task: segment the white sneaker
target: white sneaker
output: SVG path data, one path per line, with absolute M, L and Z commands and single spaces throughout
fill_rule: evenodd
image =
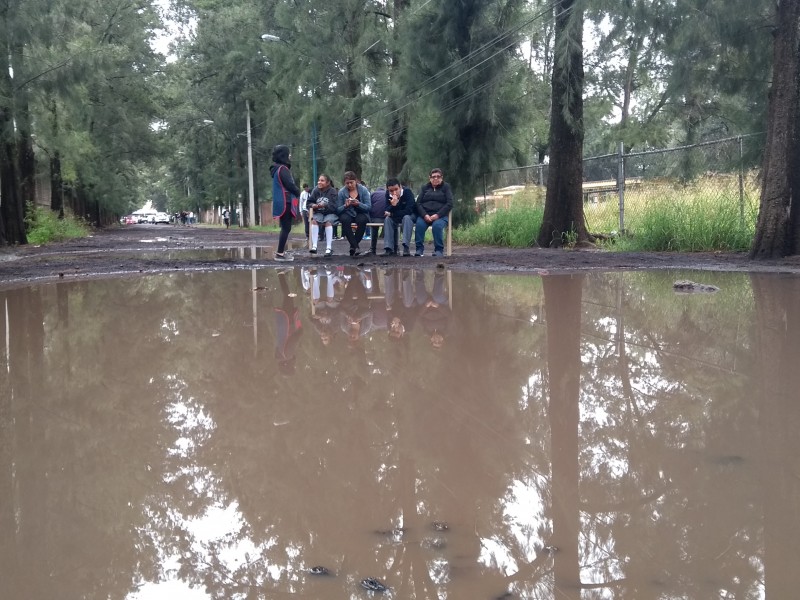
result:
M 288 254 L 289 253 L 284 253 L 283 255 L 276 253 L 275 252 L 274 259 L 275 261 L 282 262 L 287 262 L 294 261 L 294 257 Z

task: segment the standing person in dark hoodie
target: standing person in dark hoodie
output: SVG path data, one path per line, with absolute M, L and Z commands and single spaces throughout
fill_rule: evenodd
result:
M 432 228 L 434 243 L 434 256 L 444 256 L 444 230 L 448 224 L 448 216 L 453 206 L 453 196 L 450 186 L 443 179 L 443 173 L 441 169 L 435 168 L 430 171 L 430 182 L 425 185 L 417 198 L 416 205 L 418 217 L 416 223 L 415 234 L 416 252 L 414 256 L 421 257 L 424 252 L 424 241 L 425 233 L 428 227 Z
M 272 157 L 273 163 L 269 169 L 273 180 L 273 218 L 279 220 L 281 230 L 279 236 L 278 247 L 274 257 L 276 261 L 293 261 L 294 257 L 284 251 L 292 227 L 293 221 L 298 215 L 298 200 L 301 193 L 294 180 L 290 170 L 291 166 L 290 161 L 291 157 L 289 147 L 284 145 L 278 145 L 273 148 Z

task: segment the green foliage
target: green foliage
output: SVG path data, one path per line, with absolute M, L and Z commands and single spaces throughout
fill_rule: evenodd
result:
M 749 249 L 755 230 L 756 208 L 752 206 L 746 207 L 743 221 L 737 203 L 710 190 L 699 190 L 688 200 L 683 196 L 664 196 L 657 202 L 649 202 L 632 235 L 626 236 L 617 241 L 616 248 L 620 250 L 649 251 L 744 251 Z
M 88 236 L 91 227 L 83 220 L 75 217 L 67 211 L 63 219 L 59 219 L 57 214 L 46 208 L 39 206 L 33 207 L 29 205 L 26 214 L 26 226 L 28 242 L 32 244 L 43 244 Z
M 464 228 L 455 228 L 453 236 L 456 243 L 470 245 L 480 245 L 503 246 L 520 248 L 533 246 L 543 217 L 543 207 L 539 205 L 528 205 L 519 202 L 506 209 L 498 209 L 494 214 L 489 215 L 477 222 Z

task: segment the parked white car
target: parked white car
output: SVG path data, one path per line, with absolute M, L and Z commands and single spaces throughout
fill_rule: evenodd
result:
M 162 212 L 158 212 L 155 216 L 154 223 L 159 224 L 170 224 L 170 214 Z

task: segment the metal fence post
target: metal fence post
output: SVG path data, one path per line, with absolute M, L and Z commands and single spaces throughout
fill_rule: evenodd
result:
M 484 198 L 483 207 L 483 211 L 484 221 L 486 222 L 487 218 L 488 208 L 487 191 L 486 172 L 483 175 L 483 194 Z
M 618 183 L 619 215 L 619 230 L 620 234 L 624 233 L 624 209 L 625 205 L 624 201 L 625 181 L 624 154 L 624 143 L 619 141 L 618 148 Z
M 740 226 L 744 228 L 744 174 L 743 151 L 743 140 L 742 136 L 738 136 L 739 158 L 739 198 L 740 220 Z

